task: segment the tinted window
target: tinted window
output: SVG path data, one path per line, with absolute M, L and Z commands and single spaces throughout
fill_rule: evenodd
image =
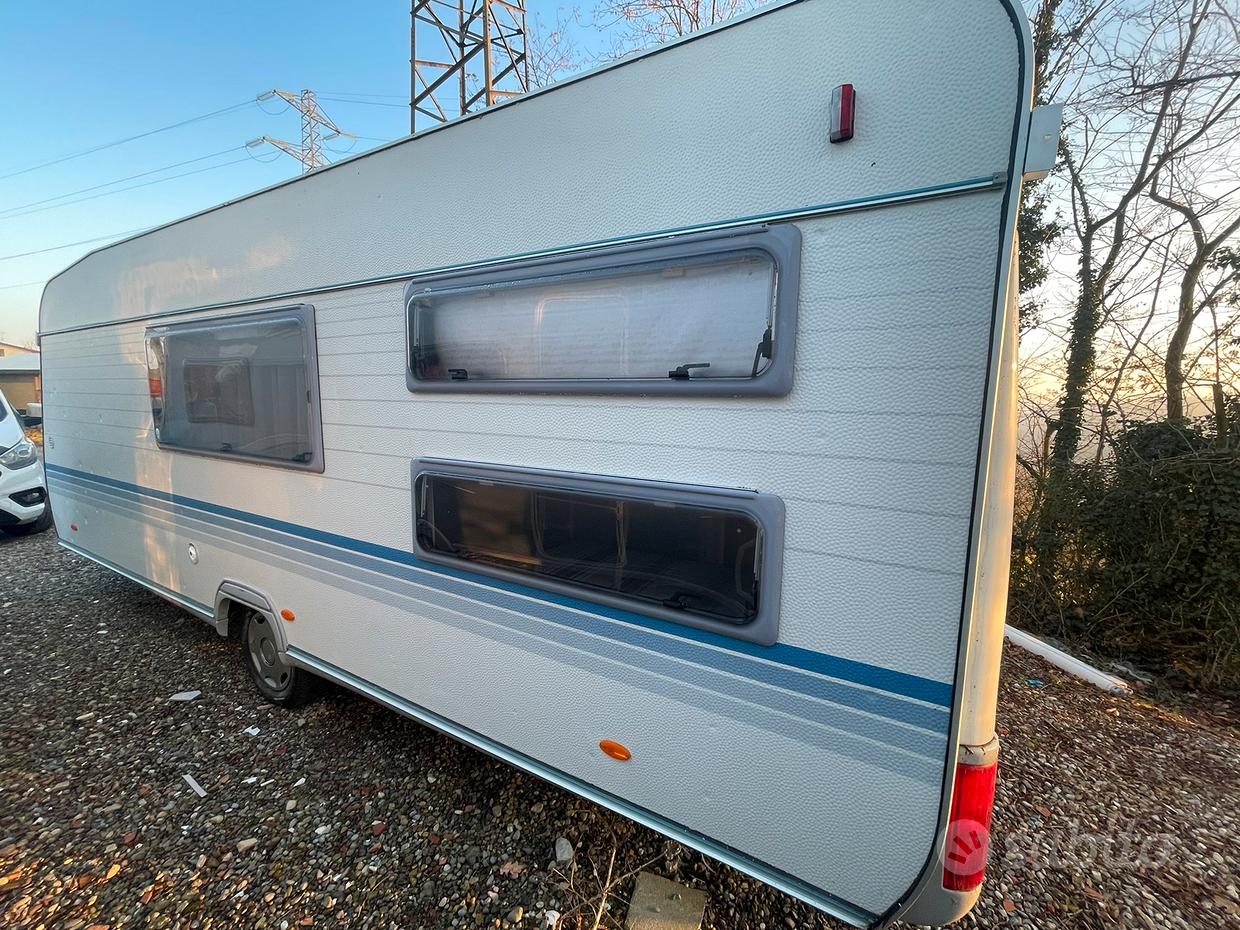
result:
M 502 570 L 631 601 L 640 610 L 644 604 L 660 608 L 660 615 L 684 613 L 734 624 L 750 623 L 758 614 L 763 553 L 763 529 L 753 513 L 673 500 L 666 495 L 655 500 L 487 480 L 458 475 L 423 473 L 415 478 L 417 543 L 426 552 Z
M 148 373 L 156 437 L 161 446 L 303 467 L 322 468 L 313 356 L 312 310 L 305 306 L 282 311 L 248 314 L 156 328 L 147 331 Z

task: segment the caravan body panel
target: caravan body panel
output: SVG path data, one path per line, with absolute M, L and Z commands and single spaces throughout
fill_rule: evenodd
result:
M 242 584 L 298 617 L 284 628 L 291 656 L 497 754 L 628 813 L 858 923 L 873 923 L 906 901 L 939 843 L 954 763 L 963 632 L 977 546 L 975 517 L 993 401 L 995 330 L 1002 320 L 1028 91 L 1022 14 L 1001 2 L 891 5 L 798 0 L 95 252 L 50 282 L 41 309 L 47 461 L 56 522 L 73 547 L 209 615 L 222 581 Z M 792 386 L 779 396 L 410 390 L 405 293 L 411 281 L 496 267 L 517 257 L 587 254 L 600 243 L 659 242 L 679 234 L 766 226 L 796 228 L 800 244 Z M 426 559 L 415 544 L 413 462 L 443 460 L 769 495 L 783 503 L 778 620 L 769 637 L 751 637 L 529 583 Z M 153 431 L 146 330 L 301 304 L 312 307 L 322 473 L 161 448 Z M 844 82 L 857 87 L 856 138 L 829 144 L 831 88 Z M 628 745 L 634 758 L 621 764 L 598 751 L 604 738 Z

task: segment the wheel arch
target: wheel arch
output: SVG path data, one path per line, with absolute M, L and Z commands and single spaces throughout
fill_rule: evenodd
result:
M 279 650 L 282 655 L 287 652 L 288 643 L 283 626 L 278 619 L 269 599 L 260 591 L 248 585 L 230 580 L 224 580 L 219 586 L 215 595 L 213 624 L 218 634 L 223 637 L 234 637 L 239 634 L 243 614 L 246 609 L 257 611 L 266 617 L 279 643 Z

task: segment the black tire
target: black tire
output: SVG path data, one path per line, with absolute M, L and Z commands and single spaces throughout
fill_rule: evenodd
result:
M 44 511 L 37 520 L 27 523 L 0 527 L 0 531 L 10 536 L 24 536 L 37 534 L 45 531 L 53 525 L 53 519 L 50 504 L 45 504 Z
M 279 635 L 269 628 L 271 621 L 262 613 L 250 610 L 245 613 L 241 626 L 239 640 L 241 656 L 252 682 L 265 699 L 274 704 L 285 707 L 299 707 L 314 699 L 321 690 L 322 680 L 303 669 L 281 661 L 276 650 Z

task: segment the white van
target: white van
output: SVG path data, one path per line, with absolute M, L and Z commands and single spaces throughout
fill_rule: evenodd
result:
M 44 470 L 36 446 L 26 436 L 20 416 L 0 391 L 0 533 L 12 536 L 25 535 L 43 531 L 51 525 L 51 511 L 46 502 L 46 490 Z
M 1014 461 L 1015 225 L 1022 174 L 1048 171 L 1059 128 L 1039 112 L 1031 134 L 1030 31 L 1016 0 L 881 5 L 850 0 L 793 0 L 93 252 L 49 282 L 41 306 L 47 464 L 63 545 L 144 585 L 234 636 L 256 686 L 277 703 L 303 700 L 321 675 L 710 854 L 856 925 L 949 922 L 969 909 L 983 879 L 995 774 L 994 711 L 1007 579 Z

